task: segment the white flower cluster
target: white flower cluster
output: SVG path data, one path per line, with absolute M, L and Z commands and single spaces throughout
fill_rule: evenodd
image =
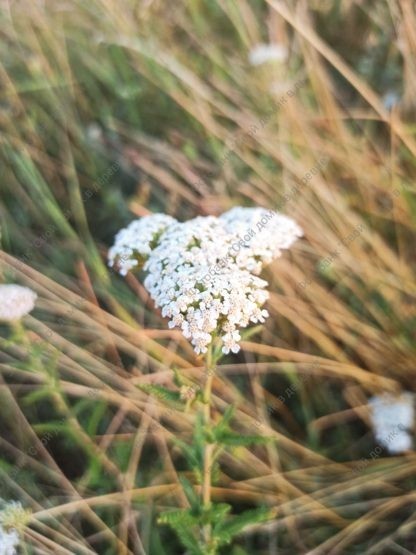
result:
M 234 208 L 220 217 L 198 217 L 182 224 L 172 219 L 160 221 L 160 215 L 146 217 L 118 233 L 116 243 L 110 252 L 110 265 L 117 259 L 123 273 L 134 267 L 138 252 L 145 261 L 144 269 L 148 274 L 143 282 L 157 306 L 162 308 L 162 316 L 170 318 L 169 327 L 180 327 L 185 337 L 190 339 L 197 353 L 205 353 L 214 336 L 218 334 L 223 342 L 223 353 L 238 352 L 240 335 L 238 330 L 252 323 L 264 322 L 269 313 L 262 308 L 268 297 L 267 282 L 257 277 L 263 265 L 280 255 L 282 249 L 288 248 L 303 232 L 290 218 L 262 209 Z M 255 225 L 264 228 L 270 224 L 270 234 L 262 233 L 261 239 L 251 228 Z M 151 220 L 157 217 L 157 223 Z M 164 226 L 162 233 L 160 223 Z
M 378 396 L 373 396 L 369 401 L 371 420 L 376 440 L 392 454 L 401 453 L 412 449 L 413 444 L 412 431 L 414 427 L 414 394 L 409 392 L 405 392 L 397 397 L 389 394 L 385 394 Z
M 2 284 L 0 287 L 0 321 L 15 321 L 20 319 L 32 311 L 35 305 L 37 294 L 29 288 L 13 284 Z
M 153 214 L 131 222 L 128 227 L 119 231 L 115 238 L 115 242 L 113 246 L 109 251 L 108 255 L 110 268 L 116 263 L 118 263 L 120 274 L 125 275 L 134 268 L 144 262 L 150 254 L 152 250 L 157 243 L 159 237 L 165 230 L 170 225 L 175 222 L 174 218 L 164 214 Z
M 248 58 L 251 65 L 256 66 L 273 61 L 278 62 L 283 62 L 287 59 L 288 55 L 288 50 L 283 44 L 275 43 L 269 44 L 260 44 L 256 45 L 250 50 Z
M 14 555 L 17 553 L 16 548 L 19 542 L 19 536 L 16 530 L 13 529 L 7 533 L 0 524 L 0 555 Z
M 16 548 L 19 542 L 19 530 L 23 530 L 30 519 L 31 512 L 23 508 L 20 502 L 12 501 L 5 504 L 4 508 L 0 512 L 0 555 L 15 555 L 17 552 Z

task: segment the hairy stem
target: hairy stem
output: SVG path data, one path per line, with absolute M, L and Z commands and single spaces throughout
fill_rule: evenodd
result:
M 211 419 L 211 397 L 214 368 L 214 365 L 211 348 L 209 350 L 206 357 L 206 377 L 204 385 L 203 394 L 204 405 L 203 410 L 203 418 L 205 430 L 209 430 Z M 211 501 L 211 472 L 213 451 L 215 446 L 211 443 L 205 443 L 204 447 L 203 466 L 202 493 L 202 502 L 205 509 L 209 508 Z M 204 525 L 203 534 L 204 540 L 207 545 L 211 542 L 211 524 Z

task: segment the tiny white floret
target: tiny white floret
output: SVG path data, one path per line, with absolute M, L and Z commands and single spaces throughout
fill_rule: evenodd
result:
M 404 392 L 399 396 L 395 396 L 386 393 L 378 396 L 374 396 L 369 400 L 370 414 L 374 433 L 376 440 L 392 454 L 398 454 L 412 449 L 413 441 L 412 433 L 414 426 L 414 394 L 409 392 Z
M 32 311 L 35 305 L 37 294 L 29 288 L 14 284 L 0 284 L 0 321 L 17 321 Z
M 283 44 L 275 43 L 270 44 L 260 44 L 256 45 L 250 50 L 248 58 L 251 65 L 256 66 L 261 65 L 265 63 L 272 62 L 283 62 L 287 59 L 288 55 L 288 50 Z

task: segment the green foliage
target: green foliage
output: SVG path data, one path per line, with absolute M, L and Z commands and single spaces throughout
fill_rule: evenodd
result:
M 180 403 L 180 394 L 162 386 L 151 384 L 139 384 L 138 387 L 146 393 L 154 396 L 160 400 L 164 401 L 178 408 L 182 408 L 182 403 Z
M 233 406 L 229 406 L 224 413 L 219 423 L 213 427 L 210 434 L 216 444 L 220 446 L 247 446 L 255 444 L 261 445 L 270 441 L 274 438 L 270 438 L 260 435 L 244 435 L 244 436 L 233 431 L 230 426 L 230 422 L 234 414 L 235 410 Z
M 236 447 L 239 446 L 263 445 L 273 440 L 273 438 L 266 437 L 258 435 L 245 435 L 243 436 L 235 433 L 229 432 L 224 432 L 218 436 L 217 440 L 220 445 Z
M 199 468 L 200 470 L 202 464 L 201 459 L 201 451 L 199 447 L 193 444 L 188 444 L 181 440 L 177 438 L 173 438 L 172 440 L 174 444 L 178 446 L 181 450 L 183 455 L 187 462 L 190 468 L 195 472 L 199 472 Z
M 266 508 L 260 508 L 246 511 L 236 516 L 230 516 L 229 514 L 232 508 L 229 504 L 221 503 L 212 503 L 208 510 L 204 510 L 201 506 L 197 506 L 190 509 L 178 509 L 167 511 L 161 514 L 159 518 L 159 523 L 168 525 L 173 528 L 186 548 L 190 549 L 193 555 L 198 555 L 201 553 L 208 553 L 212 554 L 217 553 L 218 549 L 222 546 L 230 544 L 234 539 L 237 536 L 247 528 L 273 519 L 276 515 L 276 511 Z M 197 539 L 198 535 L 197 532 L 192 533 L 191 530 L 203 529 L 207 525 L 212 526 L 212 537 L 211 544 L 207 546 Z
M 214 529 L 214 533 L 219 545 L 228 544 L 234 539 L 234 537 L 241 533 L 245 528 L 271 520 L 276 516 L 276 511 L 265 508 L 259 508 L 257 509 L 250 510 L 243 512 L 243 513 L 233 517 L 225 522 L 219 522 Z
M 175 509 L 162 513 L 158 519 L 159 523 L 163 524 L 167 524 L 174 528 L 181 526 L 188 527 L 198 525 L 199 521 L 197 516 L 193 514 L 192 510 L 188 509 L 184 510 L 179 509 Z
M 200 505 L 200 499 L 193 488 L 191 484 L 186 478 L 185 476 L 181 476 L 180 478 L 180 482 L 183 488 L 183 490 L 192 509 L 197 511 Z
M 233 517 L 228 517 L 232 507 L 224 503 L 211 503 L 209 508 L 203 506 L 200 496 L 196 494 L 195 490 L 190 481 L 184 477 L 180 477 L 182 488 L 190 505 L 190 509 L 166 511 L 160 515 L 159 522 L 170 526 L 177 534 L 182 543 L 191 553 L 196 555 L 203 553 L 215 554 L 221 546 L 231 543 L 234 537 L 248 526 L 260 523 L 273 518 L 274 512 L 269 509 L 260 509 L 246 512 Z M 234 432 L 231 428 L 231 424 L 236 408 L 230 405 L 225 411 L 218 423 L 210 428 L 205 427 L 201 412 L 196 413 L 194 428 L 191 442 L 187 443 L 177 438 L 173 440 L 180 449 L 189 466 L 193 471 L 197 482 L 202 483 L 203 469 L 203 457 L 205 444 L 213 444 L 215 448 L 210 469 L 211 483 L 219 473 L 219 465 L 216 459 L 225 449 L 240 446 L 246 446 L 254 444 L 263 444 L 271 439 L 256 435 L 243 436 Z M 207 525 L 212 529 L 211 545 L 206 545 L 203 541 L 203 530 Z
M 186 525 L 180 524 L 174 525 L 174 529 L 179 539 L 184 547 L 190 550 L 191 555 L 206 555 L 204 548 L 197 540 L 193 534 Z

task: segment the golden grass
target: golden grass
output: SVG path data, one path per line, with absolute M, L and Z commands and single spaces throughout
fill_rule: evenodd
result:
M 18 421 L 18 434 L 0 433 L 0 443 L 10 466 L 23 456 L 25 470 L 8 480 L 6 465 L 0 468 L 6 488 L 35 511 L 26 540 L 39 553 L 96 553 L 94 546 L 110 545 L 108 553 L 148 553 L 150 512 L 168 506 L 185 506 L 186 500 L 178 485 L 178 453 L 171 445 L 172 436 L 190 437 L 193 415 L 166 408 L 136 387 L 149 382 L 172 386 L 173 365 L 197 385 L 203 377 L 202 363 L 177 331 L 166 329 L 139 281 L 130 275 L 125 286 L 105 269 L 107 231 L 96 208 L 101 205 L 108 219 L 120 199 L 127 202 L 131 217 L 162 209 L 180 218 L 219 212 L 235 204 L 260 205 L 281 210 L 297 219 L 305 231 L 305 239 L 269 268 L 271 318 L 260 332 L 243 342 L 243 354 L 221 366 L 213 384 L 216 419 L 230 403 L 237 403 L 236 426 L 244 433 L 259 429 L 275 439 L 267 448 L 241 449 L 223 456 L 221 477 L 212 490 L 212 497 L 247 506 L 265 502 L 278 508 L 277 520 L 258 529 L 268 538 L 285 537 L 282 553 L 354 553 L 365 545 L 368 553 L 405 552 L 415 535 L 411 510 L 415 472 L 414 453 L 370 460 L 364 470 L 355 473 L 357 452 L 369 458 L 372 447 L 362 450 L 361 427 L 369 425 L 365 399 L 374 392 L 413 389 L 415 368 L 414 187 L 416 147 L 411 104 L 414 99 L 415 11 L 410 2 L 382 2 L 375 8 L 360 6 L 368 19 L 366 34 L 368 45 L 378 43 L 380 24 L 395 32 L 391 58 L 401 50 L 404 67 L 402 105 L 388 112 L 378 92 L 322 36 L 316 21 L 319 13 L 302 0 L 295 3 L 270 0 L 260 8 L 247 1 L 186 2 L 172 7 L 161 2 L 93 2 L 22 3 L 22 10 L 6 2 L 2 7 L 2 52 L 11 47 L 11 61 L 0 64 L 3 106 L 0 117 L 5 130 L 0 142 L 7 166 L 2 183 L 5 202 L 0 207 L 4 251 L 0 255 L 2 275 L 34 288 L 39 294 L 38 312 L 26 319 L 27 339 L 16 345 L 1 337 L 1 398 L 6 407 L 5 430 Z M 42 390 L 77 452 L 96 461 L 109 482 L 96 488 L 93 466 L 85 465 L 77 479 L 70 480 L 35 430 L 38 416 L 24 399 Z M 291 64 L 275 71 L 284 93 L 301 80 L 304 84 L 262 125 L 266 110 L 274 107 L 281 97 L 270 92 L 274 69 L 251 68 L 246 62 L 248 48 L 268 36 L 291 47 Z M 107 425 L 100 434 L 89 431 L 74 407 L 83 400 L 104 403 Z M 97 181 L 96 152 L 123 167 L 111 185 L 103 184 L 88 202 L 81 196 Z M 99 114 L 104 131 L 91 148 L 83 135 Z M 38 246 L 31 246 L 27 265 L 18 260 L 49 224 L 54 232 Z M 279 402 L 280 388 L 296 383 L 296 401 Z M 131 444 L 124 468 L 120 468 L 117 450 Z M 151 476 L 148 454 L 149 445 L 158 456 L 157 467 Z M 27 491 L 26 468 L 39 481 L 37 488 Z M 48 344 L 48 356 L 30 354 L 32 347 Z M 14 198 L 25 218 L 17 222 Z M 353 3 L 348 2 L 343 16 L 348 22 Z M 169 108 L 160 114 L 159 94 Z M 46 371 L 47 361 L 54 360 L 54 371 Z M 111 187 L 122 191 L 114 202 Z M 35 457 L 26 451 L 30 445 L 38 451 Z M 307 177 L 322 159 L 319 171 Z M 355 102 L 343 98 L 345 89 Z M 128 188 L 121 179 L 133 179 Z

